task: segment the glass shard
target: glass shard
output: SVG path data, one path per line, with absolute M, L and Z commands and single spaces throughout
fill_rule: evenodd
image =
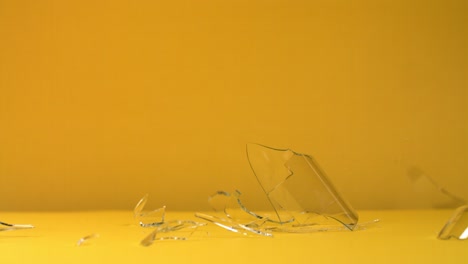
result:
M 438 236 L 439 239 L 447 240 L 452 238 L 462 240 L 468 239 L 468 205 L 464 205 L 456 209 L 453 214 L 443 227 Z
M 285 224 L 294 221 L 294 218 L 291 217 L 287 218 L 283 217 L 284 221 L 282 222 L 276 221 L 271 219 L 270 215 L 266 214 L 259 214 L 254 212 L 250 210 L 242 203 L 241 198 L 241 192 L 238 190 L 236 190 L 232 193 L 224 191 L 219 191 L 214 194 L 210 196 L 208 200 L 210 204 L 215 210 L 215 212 L 224 212 L 225 216 L 230 219 L 236 222 L 258 222 L 258 220 L 263 220 L 259 222 L 267 221 L 272 223 Z
M 198 227 L 206 225 L 207 224 L 189 220 L 174 220 L 166 221 L 165 210 L 165 206 L 155 210 L 146 212 L 144 209 L 148 199 L 148 194 L 146 194 L 137 204 L 134 209 L 134 216 L 141 227 L 151 228 L 155 228 L 152 232 L 145 237 L 140 243 L 143 246 L 150 246 L 157 240 L 185 240 L 193 234 Z
M 200 223 L 195 221 L 187 220 L 173 220 L 164 223 L 158 226 L 139 243 L 143 246 L 148 246 L 153 245 L 154 241 L 161 240 L 187 240 L 190 235 L 199 227 L 205 225 L 204 223 Z M 179 230 L 183 230 L 188 232 L 183 233 Z
M 7 226 L 4 228 L 0 228 L 0 232 L 5 231 L 10 231 L 24 229 L 29 229 L 34 228 L 34 226 L 29 224 L 11 224 L 3 222 L 0 222 L 1 227 L 2 226 Z
M 164 206 L 160 208 L 150 211 L 143 211 L 148 199 L 148 194 L 147 194 L 142 198 L 141 198 L 137 204 L 134 209 L 134 216 L 135 218 L 142 227 L 153 227 L 158 226 L 163 224 L 165 219 L 165 213 L 166 207 Z
M 248 209 L 242 204 L 240 191 L 236 190 L 233 194 L 223 191 L 218 191 L 209 198 L 210 204 L 213 200 L 224 201 L 224 206 L 218 205 L 216 212 L 223 212 L 227 218 L 219 217 L 198 213 L 196 213 L 196 216 L 219 226 L 229 231 L 246 235 L 248 234 L 238 231 L 243 229 L 258 234 L 266 236 L 272 236 L 272 232 L 303 233 L 330 231 L 342 231 L 349 230 L 349 228 L 340 224 L 338 226 L 335 219 L 323 215 L 312 213 L 306 213 L 299 214 L 294 218 L 290 219 L 286 222 L 282 222 L 271 220 L 272 215 L 253 212 Z M 379 222 L 379 218 L 371 221 L 357 224 L 353 230 L 364 230 Z
M 345 231 L 350 229 L 343 225 L 339 226 L 334 224 L 316 223 L 318 224 L 303 225 L 299 226 L 295 225 L 273 225 L 267 226 L 263 229 L 276 232 L 291 233 L 305 233 L 320 232 Z M 379 218 L 374 220 L 358 224 L 354 227 L 353 231 L 361 230 L 365 230 L 380 222 Z
M 226 219 L 214 216 L 201 213 L 195 213 L 195 216 L 202 219 L 212 223 L 222 228 L 232 232 L 237 233 L 244 235 L 248 235 L 250 234 L 244 231 L 246 231 L 250 232 L 250 233 L 263 236 L 272 237 L 272 233 L 261 229 L 255 228 L 258 226 L 253 225 L 237 223 L 229 219 Z
M 281 223 L 295 222 L 296 225 L 315 225 L 332 220 L 337 221 L 352 231 L 356 226 L 358 221 L 358 215 L 354 210 L 344 199 L 338 192 L 315 160 L 310 156 L 305 154 L 297 153 L 289 149 L 276 149 L 257 144 L 247 144 L 247 154 L 250 165 L 257 179 L 268 198 L 275 215 L 270 217 L 271 220 Z
M 77 246 L 81 246 L 90 240 L 94 238 L 98 238 L 99 236 L 99 234 L 92 234 L 81 238 L 77 241 Z

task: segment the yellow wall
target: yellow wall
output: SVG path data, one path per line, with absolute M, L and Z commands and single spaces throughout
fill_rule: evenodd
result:
M 288 147 L 314 156 L 336 185 L 357 209 L 418 207 L 424 204 L 413 199 L 415 195 L 408 176 L 417 169 L 454 193 L 467 199 L 468 169 L 468 2 L 463 0 L 437 1 L 349 1 L 345 0 L 325 1 L 256 1 L 248 0 L 136 1 L 112 0 L 36 1 L 0 0 L 0 210 L 130 209 L 145 192 L 150 194 L 150 206 L 167 205 L 169 210 L 184 209 L 207 209 L 206 197 L 218 189 L 231 190 L 238 187 L 255 207 L 258 187 L 245 156 L 245 143 L 255 142 L 280 148 Z

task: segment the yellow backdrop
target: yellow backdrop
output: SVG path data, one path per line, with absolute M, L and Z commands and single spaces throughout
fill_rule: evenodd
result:
M 468 169 L 468 6 L 465 0 L 435 1 L 417 0 L 379 1 L 291 1 L 228 0 L 154 1 L 94 0 L 54 1 L 0 0 L 0 210 L 45 210 L 130 209 L 146 193 L 150 194 L 150 206 L 168 205 L 168 210 L 187 209 L 208 209 L 206 197 L 217 190 L 241 189 L 252 207 L 260 207 L 258 187 L 245 156 L 245 143 L 254 142 L 280 148 L 288 148 L 313 155 L 351 204 L 358 209 L 426 207 L 427 192 L 418 193 L 411 181 L 423 174 L 458 196 L 467 199 Z

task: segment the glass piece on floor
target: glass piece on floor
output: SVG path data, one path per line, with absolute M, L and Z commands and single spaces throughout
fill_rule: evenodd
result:
M 90 241 L 89 240 L 96 238 L 100 237 L 99 236 L 99 234 L 91 234 L 89 235 L 88 235 L 84 237 L 83 237 L 78 240 L 76 245 L 79 246 L 81 246 L 86 243 Z
M 150 211 L 144 211 L 144 208 L 147 202 L 148 198 L 148 194 L 147 194 L 141 199 L 140 199 L 134 209 L 134 216 L 135 218 L 138 222 L 140 226 L 145 227 L 153 227 L 158 226 L 163 224 L 165 219 L 165 213 L 166 207 L 164 206 L 160 208 Z
M 262 235 L 270 236 L 270 232 L 304 233 L 330 231 L 349 231 L 348 227 L 344 226 L 331 217 L 314 213 L 304 212 L 297 214 L 295 218 L 283 214 L 283 219 L 288 219 L 288 222 L 280 222 L 269 219 L 273 216 L 264 212 L 260 213 L 250 211 L 242 204 L 240 191 L 236 190 L 235 192 L 231 193 L 223 191 L 219 191 L 212 195 L 209 200 L 224 198 L 225 206 L 218 205 L 216 212 L 224 212 L 225 218 L 197 213 L 196 216 L 206 220 L 232 232 L 240 233 L 238 228 L 245 229 L 254 233 L 259 233 Z M 372 221 L 357 224 L 353 230 L 365 230 L 380 221 L 376 219 Z M 245 235 L 246 233 L 241 233 Z
M 265 193 L 276 215 L 269 218 L 272 220 L 282 223 L 291 221 L 291 216 L 298 225 L 307 224 L 312 220 L 308 215 L 325 217 L 337 221 L 352 231 L 356 227 L 358 220 L 358 215 L 339 193 L 315 160 L 310 156 L 305 154 L 297 153 L 289 149 L 277 149 L 257 144 L 247 144 L 247 154 L 250 165 L 257 179 Z
M 195 213 L 195 216 L 202 219 L 212 223 L 222 228 L 232 232 L 237 233 L 244 235 L 248 235 L 250 234 L 245 231 L 251 232 L 250 233 L 263 236 L 272 237 L 272 233 L 264 230 L 258 229 L 258 225 L 253 225 L 252 223 L 246 224 L 242 224 L 231 220 L 218 217 L 201 213 Z
M 280 222 L 270 219 L 270 216 L 267 214 L 259 214 L 254 212 L 250 210 L 242 203 L 241 198 L 241 192 L 238 190 L 236 190 L 232 193 L 224 191 L 219 191 L 214 194 L 210 196 L 208 200 L 212 208 L 217 212 L 224 212 L 226 217 L 237 222 L 245 222 L 261 220 L 267 221 L 275 223 L 284 224 L 294 221 L 294 219 L 289 213 L 288 215 L 284 214 L 282 218 L 285 221 Z
M 458 207 L 450 218 L 446 223 L 438 235 L 438 238 L 445 240 L 453 238 L 454 239 L 464 240 L 468 239 L 468 205 L 463 205 L 465 206 Z
M 24 229 L 29 229 L 34 228 L 34 226 L 29 224 L 11 224 L 3 222 L 0 221 L 0 225 L 3 226 L 5 226 L 5 228 L 0 228 L 0 232 L 5 231 L 10 231 Z
M 207 224 L 189 220 L 173 220 L 167 221 L 165 213 L 166 206 L 155 210 L 147 212 L 143 211 L 148 199 L 148 194 L 146 194 L 137 204 L 134 209 L 134 216 L 141 227 L 154 228 L 154 230 L 147 235 L 140 243 L 143 246 L 150 246 L 157 240 L 185 240 L 193 234 L 198 227 L 206 225 Z
M 173 221 L 168 221 L 158 226 L 139 243 L 143 246 L 148 246 L 153 245 L 154 241 L 161 240 L 187 240 L 198 227 L 206 225 L 202 223 L 190 220 L 171 220 Z
M 347 231 L 350 229 L 343 225 L 337 225 L 334 223 L 327 223 L 329 224 L 323 223 L 312 224 L 308 225 L 273 225 L 265 226 L 264 229 L 275 232 L 290 233 L 304 233 L 320 232 Z M 371 227 L 380 222 L 379 218 L 374 220 L 362 223 L 358 223 L 352 231 L 365 230 Z

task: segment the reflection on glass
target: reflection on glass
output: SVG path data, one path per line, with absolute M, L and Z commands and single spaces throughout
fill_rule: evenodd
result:
M 464 240 L 468 239 L 468 205 L 464 205 L 456 209 L 453 214 L 443 227 L 438 236 L 438 238 L 444 240 L 453 238 L 455 239 Z

